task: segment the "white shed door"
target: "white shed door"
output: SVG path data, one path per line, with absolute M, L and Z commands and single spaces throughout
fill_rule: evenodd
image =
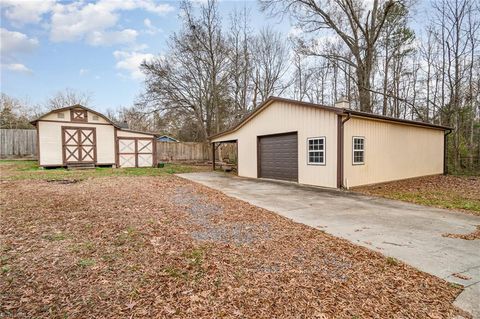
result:
M 134 138 L 118 138 L 118 151 L 119 167 L 152 167 L 154 162 L 153 160 L 154 152 L 154 139 Z
M 139 139 L 137 141 L 137 163 L 138 167 L 151 167 L 153 164 L 153 140 L 149 140 Z

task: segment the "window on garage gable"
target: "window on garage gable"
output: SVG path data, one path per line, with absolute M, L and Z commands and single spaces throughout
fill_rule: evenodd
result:
M 307 140 L 308 144 L 308 164 L 315 165 L 325 165 L 326 158 L 325 157 L 325 137 L 318 137 L 314 138 L 310 138 Z
M 365 141 L 365 137 L 353 137 L 353 164 L 355 165 L 359 165 L 364 164 Z

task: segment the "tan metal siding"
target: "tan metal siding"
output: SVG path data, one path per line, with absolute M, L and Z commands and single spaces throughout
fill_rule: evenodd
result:
M 41 166 L 56 165 L 60 166 L 63 164 L 62 155 L 62 142 L 61 127 L 64 126 L 89 127 L 96 127 L 97 153 L 97 164 L 111 164 L 115 163 L 114 127 L 111 125 L 99 125 L 83 123 L 75 123 L 49 122 L 39 121 L 38 123 L 40 152 L 39 157 Z
M 443 170 L 443 144 L 444 130 L 433 129 L 360 118 L 352 118 L 345 123 L 344 139 L 344 186 L 351 187 L 428 175 L 441 174 Z M 360 136 L 365 138 L 365 165 L 353 165 L 352 152 L 352 140 L 354 136 Z
M 328 187 L 336 187 L 337 155 L 336 147 L 337 143 L 337 115 L 333 112 L 319 109 L 300 106 L 291 103 L 275 101 L 269 106 L 235 132 L 213 139 L 215 141 L 238 140 L 238 146 L 239 176 L 257 178 L 257 136 L 290 132 L 298 132 L 298 181 L 302 184 L 314 185 Z M 307 165 L 307 138 L 323 136 L 326 138 L 326 166 Z

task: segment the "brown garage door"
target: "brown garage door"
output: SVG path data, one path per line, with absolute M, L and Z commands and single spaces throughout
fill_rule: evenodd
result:
M 259 157 L 258 161 L 259 177 L 292 181 L 298 181 L 298 150 L 297 133 L 287 133 L 289 134 L 274 135 L 258 137 L 259 149 L 258 153 Z

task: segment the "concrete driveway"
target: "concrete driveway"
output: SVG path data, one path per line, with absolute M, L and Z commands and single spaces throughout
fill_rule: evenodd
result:
M 325 231 L 331 234 L 399 259 L 419 269 L 449 281 L 463 285 L 467 288 L 457 299 L 456 305 L 473 314 L 475 318 L 480 318 L 480 240 L 466 240 L 443 237 L 442 234 L 451 233 L 465 234 L 474 231 L 476 225 L 480 225 L 480 217 L 396 201 L 366 196 L 335 190 L 302 186 L 292 183 L 241 178 L 217 172 L 203 172 L 199 173 L 180 174 L 179 176 L 218 190 L 228 195 L 280 214 L 293 220 Z M 453 274 L 460 274 L 471 279 L 461 279 Z

